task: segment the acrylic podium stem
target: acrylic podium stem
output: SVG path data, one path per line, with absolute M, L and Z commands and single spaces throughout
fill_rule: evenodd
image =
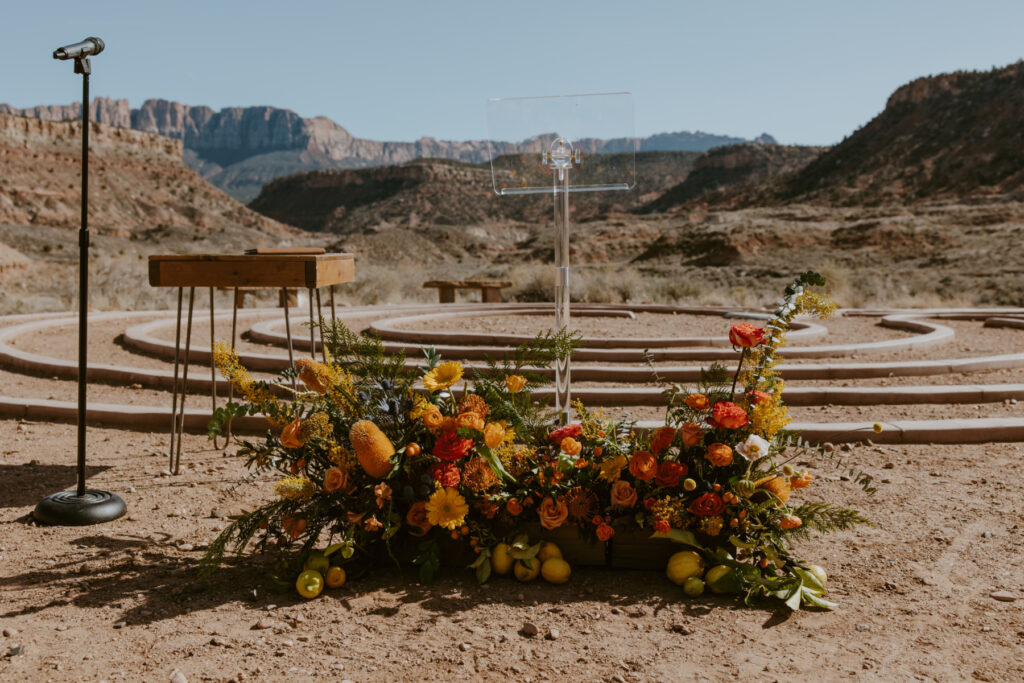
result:
M 557 330 L 568 330 L 570 323 L 569 239 L 569 169 L 559 169 L 555 176 L 555 181 L 553 190 L 555 209 L 555 256 L 556 276 L 555 299 L 555 322 Z M 555 384 L 556 406 L 560 423 L 564 425 L 569 423 L 571 397 L 570 380 L 570 360 L 568 356 L 555 361 Z

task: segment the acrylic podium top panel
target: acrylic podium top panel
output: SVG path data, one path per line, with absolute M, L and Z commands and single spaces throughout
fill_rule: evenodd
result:
M 567 186 L 558 179 L 562 169 L 568 176 L 568 192 L 628 190 L 635 186 L 635 147 L 633 98 L 631 93 L 596 94 L 540 97 L 500 98 L 487 100 L 487 116 L 492 177 L 495 193 L 505 195 L 559 192 Z
M 354 281 L 354 255 L 345 253 L 325 254 L 265 254 L 231 255 L 211 254 L 155 255 L 149 256 L 149 281 L 151 286 L 196 287 L 317 288 Z

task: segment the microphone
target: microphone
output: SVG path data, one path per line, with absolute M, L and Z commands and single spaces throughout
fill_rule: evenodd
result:
M 58 48 L 53 53 L 53 58 L 61 60 L 76 59 L 86 57 L 90 55 L 97 55 L 102 52 L 105 46 L 103 41 L 97 37 L 90 37 L 81 42 Z

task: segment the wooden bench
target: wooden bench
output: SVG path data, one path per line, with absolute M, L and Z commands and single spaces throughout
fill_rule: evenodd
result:
M 434 280 L 423 283 L 423 288 L 438 288 L 439 303 L 455 303 L 455 293 L 457 289 L 479 289 L 481 293 L 481 301 L 485 303 L 499 303 L 503 301 L 501 290 L 509 287 L 513 284 L 508 281 L 474 279 L 470 280 Z

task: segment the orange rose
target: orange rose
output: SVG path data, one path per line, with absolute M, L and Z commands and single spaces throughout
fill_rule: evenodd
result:
M 522 513 L 523 509 L 521 505 L 516 498 L 511 498 L 506 504 L 506 511 L 512 516 L 517 516 Z
M 487 424 L 484 429 L 484 441 L 486 446 L 490 448 L 495 448 L 502 443 L 505 437 L 505 428 L 502 424 L 493 422 Z
M 348 473 L 342 469 L 337 467 L 333 467 L 326 470 L 324 475 L 323 488 L 328 493 L 332 493 L 347 487 L 348 481 Z
M 693 393 L 688 396 L 684 401 L 691 409 L 698 411 L 706 410 L 710 404 L 707 396 L 703 394 Z
M 466 412 L 459 415 L 457 419 L 458 428 L 459 427 L 467 428 L 476 431 L 483 431 L 485 424 L 484 420 L 477 412 Z
M 421 418 L 425 426 L 429 428 L 435 428 L 440 427 L 443 422 L 444 418 L 439 408 L 433 404 L 425 408 Z
M 733 453 L 732 448 L 725 444 L 719 443 L 714 443 L 709 445 L 704 457 L 714 466 L 723 467 L 729 466 L 733 461 Z
M 664 451 L 672 445 L 676 435 L 676 430 L 668 426 L 663 426 L 654 430 L 651 443 L 651 451 L 653 455 L 658 456 Z
M 684 446 L 691 447 L 701 443 L 704 437 L 704 430 L 698 425 L 692 422 L 688 422 L 683 424 L 679 431 Z
M 505 380 L 506 386 L 509 392 L 514 394 L 520 392 L 525 386 L 527 382 L 525 377 L 518 375 L 506 375 Z
M 411 526 L 416 527 L 416 531 L 410 531 L 414 536 L 422 536 L 426 534 L 432 526 L 428 519 L 425 501 L 416 501 L 410 508 L 406 516 L 406 522 Z
M 603 523 L 597 527 L 596 532 L 597 538 L 602 542 L 606 542 L 612 538 L 615 534 L 614 528 L 607 524 Z
M 731 344 L 735 347 L 751 348 L 764 343 L 764 329 L 749 323 L 738 323 L 731 326 L 729 336 Z
M 568 516 L 568 510 L 566 504 L 562 501 L 555 502 L 551 497 L 545 497 L 538 508 L 538 513 L 541 525 L 548 530 L 552 530 L 562 525 L 566 520 Z
M 565 437 L 560 444 L 561 451 L 571 456 L 576 456 L 582 451 L 582 444 L 572 437 Z
M 637 493 L 630 483 L 624 480 L 618 480 L 612 485 L 610 493 L 610 499 L 611 505 L 616 507 L 631 508 L 636 504 L 637 498 Z
M 646 482 L 652 479 L 656 476 L 658 465 L 656 458 L 649 452 L 645 451 L 638 451 L 631 456 L 629 464 L 629 471 L 635 478 Z
M 748 392 L 747 397 L 751 405 L 756 405 L 764 401 L 771 402 L 772 398 L 771 394 L 761 390 L 753 390 Z
M 791 477 L 790 480 L 791 487 L 796 489 L 809 487 L 813 480 L 813 476 L 805 470 L 798 476 Z
M 747 415 L 743 408 L 736 404 L 728 401 L 719 401 L 714 406 L 712 414 L 712 419 L 714 426 L 729 429 L 737 429 L 744 426 L 748 423 Z
M 301 431 L 302 419 L 296 419 L 284 427 L 280 439 L 281 444 L 286 448 L 295 449 L 301 448 L 303 444 L 301 440 Z

